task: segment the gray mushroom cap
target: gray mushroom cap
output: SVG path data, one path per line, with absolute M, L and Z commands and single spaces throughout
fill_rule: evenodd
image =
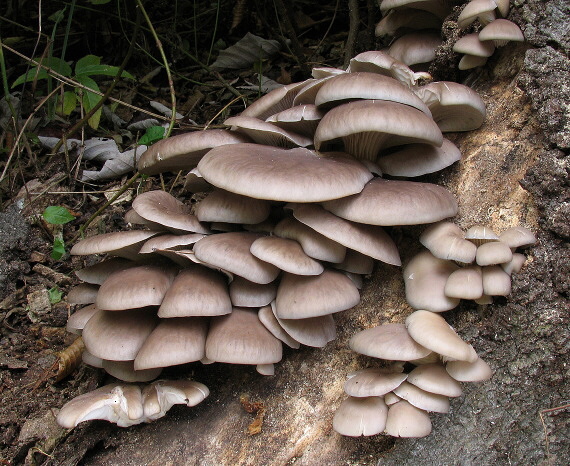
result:
M 293 100 L 297 94 L 307 83 L 307 81 L 293 83 L 276 89 L 268 93 L 251 104 L 241 113 L 241 116 L 252 117 L 264 120 L 270 116 L 293 106 Z
M 409 33 L 402 36 L 395 40 L 390 46 L 387 53 L 408 66 L 427 64 L 435 59 L 436 50 L 443 42 L 440 33 L 420 31 L 420 32 Z
M 124 231 L 96 235 L 82 240 L 74 245 L 69 253 L 72 255 L 81 255 L 102 254 L 106 253 L 110 255 L 117 256 L 129 259 L 136 259 L 141 246 L 145 241 L 159 233 L 158 231 L 138 230 Z
M 496 265 L 490 265 L 482 268 L 483 291 L 485 295 L 492 296 L 506 296 L 510 294 L 511 290 L 511 278 L 509 274 L 503 270 L 502 266 Z
M 256 118 L 244 116 L 234 116 L 225 120 L 224 124 L 232 126 L 232 130 L 245 134 L 256 143 L 287 148 L 302 147 L 313 146 L 312 138 L 289 131 L 273 124 Z
M 496 19 L 495 10 L 498 6 L 494 0 L 471 0 L 464 8 L 461 12 L 458 18 L 457 22 L 459 29 L 465 29 L 477 19 L 479 19 L 480 23 L 484 25 L 492 22 Z
M 86 283 L 82 283 L 70 289 L 67 296 L 67 302 L 70 304 L 90 304 L 95 303 L 98 293 L 100 286 Z
M 398 387 L 407 378 L 407 374 L 395 372 L 382 368 L 369 368 L 358 371 L 344 383 L 344 392 L 350 396 L 357 397 L 382 396 Z
M 383 0 L 380 6 L 380 10 L 384 13 L 392 9 L 409 8 L 417 9 L 430 12 L 443 20 L 449 13 L 451 9 L 450 3 L 439 0 Z
M 236 307 L 251 307 L 258 308 L 269 305 L 271 301 L 275 299 L 277 291 L 277 284 L 273 282 L 266 284 L 262 284 L 254 283 L 241 277 L 236 276 L 229 286 L 229 293 L 232 304 Z
M 273 311 L 270 305 L 267 305 L 260 308 L 258 312 L 258 316 L 262 324 L 277 338 L 290 347 L 296 349 L 300 348 L 300 343 L 288 334 L 280 324 L 273 312 Z
M 436 145 L 442 145 L 443 137 L 436 123 L 424 113 L 410 106 L 393 102 L 377 100 L 359 100 L 340 105 L 328 111 L 319 124 L 314 137 L 315 148 L 319 151 L 326 151 L 328 146 L 338 139 L 342 139 L 346 152 L 357 158 L 375 160 L 381 150 L 395 146 L 413 143 L 428 143 Z
M 288 131 L 312 138 L 319 122 L 324 115 L 323 111 L 318 109 L 314 104 L 305 104 L 303 105 L 298 105 L 268 117 L 266 121 Z
M 536 241 L 536 237 L 533 232 L 523 227 L 518 226 L 512 227 L 502 232 L 499 236 L 499 240 L 505 243 L 513 250 L 520 248 L 524 248 L 533 245 Z
M 204 234 L 191 233 L 183 235 L 165 234 L 147 240 L 140 249 L 139 254 L 143 254 L 160 253 L 166 250 L 174 250 L 187 249 L 197 241 L 205 236 Z
M 430 412 L 448 413 L 450 407 L 449 398 L 442 395 L 436 394 L 423 390 L 413 384 L 406 382 L 404 382 L 394 389 L 394 393 L 401 398 L 407 401 L 412 405 L 420 409 Z
M 478 265 L 483 266 L 501 264 L 509 262 L 512 258 L 512 254 L 511 250 L 507 244 L 500 241 L 496 241 L 490 242 L 481 245 L 477 248 L 476 261 Z
M 412 370 L 408 375 L 407 381 L 425 391 L 449 397 L 456 397 L 461 396 L 462 392 L 461 386 L 456 380 L 451 377 L 444 366 L 438 363 L 433 363 L 419 366 Z
M 465 233 L 455 224 L 451 222 L 442 221 L 428 226 L 420 236 L 419 240 L 421 244 L 428 248 L 435 257 L 442 259 L 460 262 L 467 264 L 475 260 L 477 248 L 472 242 L 465 239 Z
M 445 295 L 452 298 L 465 299 L 470 299 L 474 300 L 483 297 L 483 284 L 481 267 L 475 265 L 462 267 L 456 270 L 450 274 L 446 282 L 444 290 Z
M 319 263 L 305 254 L 300 244 L 294 240 L 290 239 L 281 238 L 277 236 L 267 236 L 256 239 L 253 243 L 250 248 L 251 253 L 260 260 L 270 263 L 282 270 L 297 275 L 319 275 L 323 273 L 324 267 Z
M 355 398 L 349 397 L 343 401 L 335 413 L 333 420 L 333 429 L 342 435 L 355 437 L 364 436 L 372 436 L 380 433 L 385 429 L 388 409 L 382 397 Z
M 451 361 L 447 363 L 445 367 L 450 376 L 456 380 L 462 382 L 481 382 L 490 379 L 493 373 L 493 371 L 485 361 L 479 358 L 473 362 L 459 361 Z
M 356 334 L 350 339 L 349 344 L 350 348 L 357 353 L 381 359 L 397 361 L 410 361 L 425 357 L 431 353 L 431 350 L 424 347 L 411 338 L 404 324 L 392 323 L 394 324 L 387 324 L 364 330 Z
M 514 23 L 505 19 L 497 19 L 486 25 L 479 33 L 479 39 L 482 41 L 493 41 L 496 46 L 502 46 L 510 41 L 523 42 L 524 38 L 523 34 L 519 27 Z
M 393 404 L 389 408 L 385 432 L 389 435 L 396 437 L 425 437 L 431 432 L 432 426 L 429 416 L 422 410 L 412 405 L 406 401 L 403 400 Z
M 209 129 L 211 130 L 189 132 L 160 140 L 148 148 L 142 155 L 137 164 L 140 172 L 147 175 L 154 175 L 168 171 L 175 172 L 182 170 L 189 170 L 195 167 L 204 155 L 213 147 L 221 145 L 247 142 L 251 141 L 248 137 L 238 133 L 219 129 Z
M 374 225 L 390 226 L 395 225 L 412 225 L 435 222 L 456 215 L 458 206 L 454 196 L 446 189 L 435 184 L 375 178 L 366 184 L 363 190 L 359 194 L 323 203 L 324 207 L 329 211 L 340 217 L 356 222 Z
M 111 258 L 76 271 L 75 272 L 78 278 L 87 283 L 101 285 L 111 273 L 137 265 L 136 263 L 122 258 Z
M 134 361 L 118 361 L 102 360 L 101 367 L 110 375 L 122 381 L 133 383 L 134 382 L 148 382 L 157 378 L 162 371 L 162 367 L 138 370 L 134 369 Z
M 477 33 L 468 34 L 457 40 L 453 47 L 453 51 L 459 53 L 482 57 L 490 57 L 495 52 L 495 44 L 491 41 L 483 41 Z
M 204 178 L 215 186 L 239 194 L 256 198 L 289 202 L 318 202 L 354 194 L 361 191 L 365 183 L 372 178 L 372 174 L 363 166 L 348 156 L 335 155 L 325 158 L 317 157 L 314 152 L 301 148 L 287 150 L 274 147 L 252 144 L 235 144 L 229 148 L 214 148 L 202 159 L 198 167 Z
M 270 212 L 270 206 L 267 201 L 244 196 L 219 189 L 212 192 L 195 205 L 195 215 L 200 221 L 209 222 L 225 222 L 239 224 L 256 224 L 266 220 Z
M 257 312 L 235 307 L 230 315 L 212 318 L 206 342 L 206 357 L 212 361 L 239 364 L 269 364 L 279 362 L 282 357 L 282 346 L 281 341 L 274 337 L 259 320 Z
M 93 303 L 74 312 L 68 319 L 66 326 L 66 330 L 71 333 L 77 334 L 81 334 L 84 327 L 87 322 L 99 309 Z
M 148 421 L 157 419 L 163 416 L 174 404 L 183 404 L 190 407 L 198 404 L 206 398 L 209 394 L 209 389 L 203 384 L 195 381 L 187 380 L 177 380 L 173 381 L 165 380 L 159 380 L 144 388 L 142 392 L 144 413 L 144 417 Z

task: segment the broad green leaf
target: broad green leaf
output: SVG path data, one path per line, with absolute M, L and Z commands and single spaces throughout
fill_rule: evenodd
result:
M 82 58 L 78 60 L 75 66 L 75 75 L 84 74 L 91 74 L 84 71 L 85 68 L 94 65 L 99 65 L 101 58 L 97 56 L 93 55 L 87 55 Z
M 69 210 L 62 206 L 48 206 L 44 211 L 42 215 L 46 221 L 51 224 L 62 225 L 70 222 L 75 219 Z
M 36 66 L 29 69 L 28 72 L 18 77 L 12 85 L 12 88 L 23 83 L 37 80 L 46 79 L 48 76 L 48 71 L 44 68 L 47 67 L 60 74 L 69 77 L 72 73 L 72 69 L 66 62 L 56 57 L 49 57 L 44 59 L 38 58 L 35 61 L 40 62 L 44 67 L 39 67 Z
M 56 304 L 60 302 L 62 298 L 63 294 L 63 292 L 56 286 L 49 289 L 48 292 L 49 299 L 51 304 Z
M 89 76 L 100 75 L 115 77 L 118 73 L 119 67 L 107 65 L 94 65 L 96 64 L 86 66 L 82 69 L 81 73 L 77 73 L 77 75 L 85 75 Z M 121 74 L 122 77 L 130 79 L 135 79 L 133 75 L 128 72 L 123 70 Z
M 101 97 L 93 93 L 83 89 L 82 91 L 83 93 L 82 103 L 86 112 L 89 112 L 99 101 Z M 91 89 L 99 91 L 99 88 L 96 82 L 91 78 L 85 75 L 80 75 L 76 77 L 78 82 Z M 90 127 L 94 129 L 98 128 L 102 112 L 102 108 L 99 109 L 88 121 Z
M 141 145 L 145 145 L 149 146 L 158 141 L 164 138 L 165 131 L 166 131 L 164 127 L 160 126 L 152 126 L 147 128 L 145 134 L 139 139 L 138 144 Z
M 61 259 L 66 252 L 65 248 L 65 244 L 63 239 L 59 237 L 55 237 L 54 240 L 51 256 L 54 260 L 58 260 Z
M 76 108 L 77 104 L 77 97 L 74 91 L 67 91 L 63 93 L 63 97 L 58 97 L 57 111 L 63 115 L 67 116 L 70 115 L 72 111 Z

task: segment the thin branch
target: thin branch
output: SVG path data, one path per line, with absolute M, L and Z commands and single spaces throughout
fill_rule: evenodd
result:
M 350 60 L 354 55 L 355 47 L 358 33 L 359 25 L 359 15 L 358 0 L 348 0 L 349 14 L 350 22 L 348 35 L 345 47 L 344 68 L 348 67 Z

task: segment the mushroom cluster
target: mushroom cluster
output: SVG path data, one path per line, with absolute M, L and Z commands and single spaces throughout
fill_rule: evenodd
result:
M 438 0 L 382 0 L 379 5 L 384 16 L 375 29 L 376 36 L 382 38 L 396 37 L 385 51 L 390 55 L 417 70 L 427 70 L 429 63 L 435 59 L 437 49 L 442 43 L 440 32 L 443 21 L 452 12 L 453 2 Z M 497 47 L 503 46 L 510 41 L 523 42 L 524 38 L 520 28 L 514 23 L 506 19 L 510 9 L 509 0 L 471 0 L 461 12 L 457 20 L 457 25 L 460 30 L 464 30 L 476 23 L 480 30 L 461 37 L 453 46 L 453 52 L 464 54 L 459 63 L 460 71 L 484 65 Z
M 431 432 L 432 427 L 428 412 L 448 413 L 450 407 L 449 398 L 462 396 L 461 382 L 473 382 L 488 380 L 492 374 L 490 367 L 478 356 L 472 346 L 462 340 L 440 315 L 420 309 L 407 317 L 405 324 L 390 323 L 362 331 L 352 337 L 349 343 L 354 352 L 392 362 L 388 367 L 363 369 L 349 375 L 343 389 L 348 397 L 342 402 L 333 419 L 333 428 L 344 436 L 369 436 L 381 433 L 396 437 L 425 437 Z
M 71 316 L 68 329 L 82 333 L 87 350 L 83 359 L 125 382 L 147 382 L 159 376 L 161 368 L 198 361 L 255 365 L 261 374 L 271 375 L 282 356 L 282 345 L 322 347 L 336 337 L 333 314 L 358 305 L 363 275 L 371 273 L 375 259 L 394 266 L 401 266 L 398 248 L 383 227 L 433 223 L 457 214 L 457 203 L 452 193 L 438 185 L 401 179 L 439 171 L 461 158 L 459 150 L 442 136 L 442 131 L 467 131 L 482 124 L 486 110 L 479 96 L 467 87 L 453 83 L 435 83 L 417 88 L 418 75 L 404 64 L 380 52 L 368 52 L 353 58 L 348 71 L 321 68 L 313 70 L 315 78 L 276 89 L 253 103 L 242 114 L 225 120 L 230 130 L 208 130 L 177 135 L 155 143 L 140 158 L 139 169 L 143 174 L 189 171 L 184 188 L 192 197 L 188 204 L 161 190 L 138 194 L 125 220 L 144 229 L 97 235 L 78 242 L 70 253 L 77 255 L 106 254 L 113 257 L 77 272 L 84 283 L 72 291 L 72 302 L 91 305 Z M 382 172 L 399 179 L 381 178 Z
M 498 235 L 491 228 L 481 225 L 475 225 L 464 232 L 456 225 L 450 222 L 439 222 L 428 227 L 420 237 L 420 242 L 429 250 L 421 252 L 409 261 L 404 270 L 404 277 L 407 301 L 415 309 L 423 309 L 435 312 L 442 312 L 452 309 L 458 305 L 461 299 L 473 300 L 479 304 L 490 304 L 493 296 L 507 296 L 511 290 L 511 275 L 520 271 L 527 257 L 516 250 L 531 246 L 536 240 L 534 234 L 526 228 L 519 226 L 510 228 Z

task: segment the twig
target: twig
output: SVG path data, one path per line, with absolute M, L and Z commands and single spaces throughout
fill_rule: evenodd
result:
M 82 236 L 85 230 L 94 219 L 110 205 L 132 185 L 141 175 L 138 171 L 137 173 L 127 181 L 125 185 L 122 186 L 111 199 L 110 199 L 89 218 L 79 229 L 75 236 L 72 238 L 71 243 L 73 243 Z
M 276 17 L 280 30 L 282 41 L 289 50 L 289 46 L 285 40 L 286 37 L 291 40 L 291 53 L 305 76 L 310 76 L 311 71 L 307 63 L 307 59 L 298 38 L 293 24 L 289 16 L 285 3 L 281 0 L 274 0 L 274 4 L 276 12 Z M 283 24 L 284 31 L 282 30 L 281 25 Z
M 139 10 L 144 17 L 149 27 L 151 33 L 159 50 L 168 79 L 171 99 L 172 114 L 171 114 L 169 126 L 164 136 L 165 138 L 169 137 L 176 121 L 176 98 L 172 76 L 166 55 L 162 46 L 162 43 L 156 32 L 152 23 L 143 5 L 141 0 L 136 0 L 137 6 L 137 19 Z M 131 48 L 135 41 L 131 41 Z
M 539 411 L 539 415 L 543 428 L 545 436 L 546 457 L 549 464 L 551 464 L 551 459 L 549 445 L 549 440 L 547 428 L 544 419 L 543 415 L 553 412 L 559 411 L 565 409 L 570 408 L 570 403 L 568 403 L 557 407 L 546 409 Z
M 359 25 L 359 15 L 358 0 L 348 0 L 349 14 L 350 22 L 348 35 L 345 47 L 344 68 L 348 67 L 350 60 L 354 55 L 354 53 L 357 37 Z

